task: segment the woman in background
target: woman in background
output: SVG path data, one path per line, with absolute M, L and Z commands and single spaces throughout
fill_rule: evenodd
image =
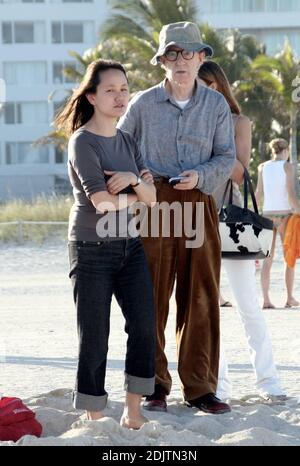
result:
M 275 249 L 277 233 L 278 231 L 283 246 L 285 230 L 293 208 L 295 213 L 300 214 L 300 204 L 295 192 L 294 185 L 294 167 L 288 162 L 289 154 L 289 147 L 288 142 L 284 139 L 278 138 L 272 140 L 269 144 L 272 154 L 271 160 L 260 164 L 258 168 L 258 182 L 256 192 L 257 203 L 260 203 L 262 197 L 264 198 L 263 209 L 263 215 L 270 218 L 274 223 L 274 233 L 270 256 L 264 260 L 261 275 L 261 281 L 263 296 L 263 309 L 275 308 L 269 297 L 270 275 Z M 289 267 L 286 263 L 285 272 L 285 280 L 287 293 L 286 308 L 290 308 L 294 306 L 299 306 L 299 302 L 293 297 L 294 273 L 294 268 Z
M 237 303 L 237 309 L 242 322 L 247 339 L 251 362 L 256 376 L 256 386 L 261 396 L 267 399 L 282 399 L 286 398 L 281 388 L 273 358 L 271 341 L 264 317 L 258 302 L 255 275 L 255 260 L 229 260 L 225 259 L 221 261 L 226 271 L 230 285 Z M 237 159 L 231 177 L 233 184 L 233 204 L 240 206 L 244 204 L 238 187 L 243 181 L 244 167 L 249 168 L 251 149 L 251 122 L 247 116 L 242 115 L 238 104 L 232 92 L 227 78 L 221 67 L 213 61 L 206 61 L 200 68 L 198 75 L 201 81 L 206 85 L 224 95 L 231 109 L 235 133 L 236 155 Z M 228 377 L 228 369 L 223 350 L 221 351 L 217 395 L 224 399 L 231 397 L 231 387 Z M 213 194 L 218 208 L 220 208 L 227 182 Z

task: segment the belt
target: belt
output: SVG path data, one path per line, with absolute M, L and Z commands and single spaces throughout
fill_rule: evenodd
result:
M 68 242 L 71 244 L 75 244 L 79 246 L 93 246 L 102 245 L 103 243 L 103 241 L 87 241 L 77 240 L 73 240 Z

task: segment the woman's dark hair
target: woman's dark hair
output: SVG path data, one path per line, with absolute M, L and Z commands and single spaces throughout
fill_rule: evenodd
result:
M 241 110 L 238 103 L 233 94 L 230 84 L 224 71 L 221 66 L 214 62 L 210 60 L 203 62 L 200 68 L 198 74 L 199 78 L 203 80 L 208 86 L 215 82 L 217 86 L 218 91 L 223 94 L 229 105 L 232 113 L 237 115 L 241 115 Z
M 72 96 L 70 97 L 62 111 L 55 117 L 54 122 L 55 127 L 59 130 L 62 130 L 69 136 L 75 131 L 89 121 L 94 113 L 94 108 L 87 99 L 86 94 L 92 94 L 96 93 L 97 87 L 101 80 L 101 73 L 111 69 L 114 69 L 122 71 L 127 79 L 126 71 L 120 63 L 112 60 L 99 59 L 89 64 L 83 79 L 78 88 L 74 90 Z

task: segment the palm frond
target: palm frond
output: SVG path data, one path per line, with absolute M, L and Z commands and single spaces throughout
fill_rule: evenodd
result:
M 276 70 L 281 71 L 282 67 L 282 63 L 281 62 L 278 58 L 265 55 L 258 55 L 255 59 L 252 64 L 253 69 L 263 69 L 267 71 L 271 71 Z
M 75 51 L 69 51 L 69 55 L 72 57 L 74 57 L 77 61 L 77 62 L 81 64 L 83 68 L 86 68 L 87 64 L 85 59 L 84 56 L 81 55 Z
M 145 39 L 151 41 L 152 39 L 151 31 L 149 31 L 141 25 L 135 20 L 131 18 L 125 16 L 119 15 L 112 15 L 105 23 L 100 31 L 100 37 L 104 40 L 109 39 L 117 35 L 131 35 Z
M 68 140 L 65 133 L 62 131 L 54 130 L 49 133 L 45 136 L 42 137 L 35 141 L 33 145 L 35 146 L 42 145 L 49 145 L 47 144 L 53 145 L 61 150 L 65 150 L 67 148 Z

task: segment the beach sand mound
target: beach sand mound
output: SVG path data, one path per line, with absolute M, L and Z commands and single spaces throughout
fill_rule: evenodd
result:
M 232 405 L 232 412 L 221 415 L 209 415 L 194 409 L 187 408 L 183 403 L 171 398 L 168 413 L 156 413 L 146 412 L 150 422 L 144 425 L 139 431 L 130 430 L 120 427 L 119 422 L 123 407 L 123 403 L 116 401 L 109 401 L 105 413 L 105 417 L 97 421 L 90 421 L 85 419 L 85 412 L 75 411 L 72 406 L 70 389 L 60 389 L 23 400 L 27 405 L 36 412 L 36 417 L 43 427 L 42 437 L 25 436 L 15 443 L 11 442 L 0 442 L 0 445 L 75 446 L 158 446 L 232 446 L 236 445 L 245 446 L 251 445 L 262 446 L 294 446 L 300 444 L 300 406 L 295 399 L 290 399 L 283 403 L 278 404 L 274 403 L 268 404 L 256 397 L 249 397 L 247 402 L 235 400 Z

